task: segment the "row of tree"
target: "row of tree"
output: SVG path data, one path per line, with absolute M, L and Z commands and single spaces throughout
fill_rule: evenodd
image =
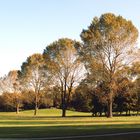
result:
M 108 85 L 103 81 L 98 83 L 97 87 L 92 88 L 92 84 L 91 80 L 93 80 L 91 76 L 84 79 L 83 79 L 81 83 L 74 89 L 73 90 L 72 94 L 71 94 L 69 103 L 67 103 L 67 108 L 72 110 L 88 112 L 93 112 L 93 116 L 98 116 L 107 115 L 108 95 L 107 93 L 108 89 Z M 134 81 L 132 79 L 134 75 L 133 74 L 137 75 L 140 74 L 140 68 L 139 70 L 136 68 L 140 67 L 140 62 L 139 64 L 137 63 L 132 66 L 130 70 L 130 68 L 124 69 L 126 70 L 121 72 L 124 73 L 120 75 L 117 79 L 117 85 L 115 93 L 114 92 L 113 112 L 116 112 L 115 116 L 116 115 L 122 115 L 123 112 L 126 112 L 126 115 L 130 115 L 131 111 L 137 112 L 137 116 L 139 114 L 140 108 L 140 83 L 139 79 L 138 79 Z M 0 110 L 3 111 L 14 111 L 19 112 L 19 108 L 23 110 L 30 109 L 34 109 L 35 107 L 35 92 L 30 90 L 25 90 L 27 91 L 22 91 L 20 94 L 15 92 L 10 93 L 8 92 L 3 93 L 0 97 Z M 51 108 L 49 107 L 61 108 L 61 92 L 60 87 L 56 86 L 52 87 L 49 88 L 49 89 L 41 91 L 38 97 L 38 108 Z M 9 75 L 9 76 L 13 73 L 14 75 L 15 71 L 11 71 Z
M 138 36 L 138 31 L 131 21 L 128 21 L 122 17 L 109 13 L 101 15 L 101 18 L 95 17 L 88 29 L 83 30 L 80 35 L 83 42 L 81 43 L 77 41 L 66 38 L 60 39 L 47 46 L 42 54 L 34 54 L 28 57 L 26 61 L 22 65 L 20 71 L 11 71 L 8 75 L 1 78 L 0 83 L 0 87 L 2 94 L 0 98 L 1 102 L 1 109 L 7 110 L 12 102 L 15 110 L 16 109 L 18 114 L 20 106 L 24 109 L 34 108 L 35 110 L 34 115 L 36 115 L 39 107 L 54 106 L 62 109 L 62 117 L 66 117 L 66 110 L 69 108 L 73 108 L 80 111 L 92 111 L 94 115 L 105 113 L 108 117 L 112 117 L 112 111 L 122 113 L 123 111 L 130 112 L 130 110 L 134 110 L 139 111 L 140 101 L 139 79 L 140 79 L 140 55 L 139 49 L 136 44 Z

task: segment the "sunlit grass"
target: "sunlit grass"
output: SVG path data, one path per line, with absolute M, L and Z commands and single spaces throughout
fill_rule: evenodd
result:
M 57 109 L 53 108 L 55 109 L 39 109 L 37 113 L 37 116 L 45 116 L 48 117 L 46 116 L 50 117 L 48 116 L 59 117 L 60 116 L 61 118 L 61 109 Z M 19 114 L 17 114 L 14 112 L 0 112 L 0 116 L 9 116 L 7 115 L 12 116 L 18 116 L 16 115 L 21 116 L 33 116 L 34 112 L 34 110 L 29 110 L 25 111 L 21 111 Z M 67 111 L 67 116 L 91 116 L 92 114 L 91 113 L 87 113 L 72 111 Z
M 46 137 L 50 136 L 79 135 L 94 134 L 98 133 L 102 134 L 103 133 L 122 132 L 135 131 L 139 131 L 140 129 L 140 116 L 118 117 L 109 118 L 103 117 L 92 117 L 92 114 L 90 113 L 77 112 L 71 111 L 67 111 L 67 117 L 62 119 L 61 114 L 61 110 L 57 109 L 40 109 L 42 110 L 38 110 L 38 114 L 37 116 L 33 116 L 33 110 L 25 111 L 23 111 L 18 114 L 14 112 L 0 112 L 0 137 Z

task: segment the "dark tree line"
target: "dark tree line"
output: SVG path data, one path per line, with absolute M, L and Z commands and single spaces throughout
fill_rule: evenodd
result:
M 82 83 L 76 90 L 75 94 L 73 95 L 72 106 L 75 110 L 80 111 L 93 112 L 93 116 L 101 116 L 103 115 L 108 116 L 107 111 L 108 113 L 108 103 L 107 98 L 108 100 L 108 96 L 107 94 L 109 89 L 105 82 L 102 82 L 98 84 L 98 86 L 93 89 L 91 89 L 89 85 L 86 84 L 88 83 Z M 138 87 L 137 87 L 139 83 L 136 79 L 136 81 L 132 81 L 125 77 L 121 77 L 123 78 L 117 80 L 117 84 L 116 91 L 114 96 L 113 105 L 113 114 L 116 115 L 130 115 L 132 114 L 139 115 L 140 109 L 140 91 Z

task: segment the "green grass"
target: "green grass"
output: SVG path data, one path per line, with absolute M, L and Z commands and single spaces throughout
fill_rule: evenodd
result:
M 84 113 L 71 111 L 67 111 L 67 117 L 62 119 L 61 114 L 61 110 L 57 109 L 43 109 L 38 111 L 38 115 L 37 116 L 33 116 L 33 110 L 20 112 L 18 115 L 13 112 L 1 112 L 0 115 L 0 138 L 23 138 L 36 137 L 34 138 L 41 137 L 46 137 L 63 136 L 84 135 L 103 134 L 108 133 L 125 132 L 136 131 L 140 131 L 140 116 L 126 117 L 116 117 L 112 118 L 100 117 L 91 117 L 91 113 Z M 112 136 L 108 137 L 107 136 L 108 140 L 116 140 L 114 139 L 121 140 L 132 140 L 138 140 L 140 136 L 140 134 L 132 134 L 134 135 L 116 136 Z M 102 140 L 103 138 L 101 137 L 99 138 L 83 138 L 83 140 L 93 140 L 91 139 L 98 140 Z

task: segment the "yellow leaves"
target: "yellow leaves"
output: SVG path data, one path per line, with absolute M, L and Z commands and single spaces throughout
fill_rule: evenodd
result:
M 101 20 L 107 25 L 114 24 L 112 23 L 115 19 L 115 15 L 111 13 L 105 13 L 107 14 L 103 14 L 100 19 Z
M 36 54 L 38 53 L 34 54 L 28 57 L 27 59 L 27 63 L 30 65 L 42 65 L 44 61 L 43 56 L 42 54 Z
M 111 72 L 115 72 L 120 66 L 124 64 L 124 62 L 129 61 L 129 56 L 133 53 L 131 48 L 134 48 L 134 46 L 138 36 L 138 32 L 136 28 L 132 23 L 131 21 L 127 21 L 127 20 L 120 16 L 117 16 L 111 13 L 107 13 L 100 16 L 102 17 L 94 19 L 93 20 L 91 24 L 88 28 L 87 30 L 83 30 L 82 34 L 81 32 L 81 37 L 85 44 L 84 45 L 84 50 L 85 56 L 89 55 L 98 61 L 98 63 L 101 63 L 104 69 L 103 71 L 107 70 Z M 88 63 L 90 62 L 92 61 L 88 61 Z

